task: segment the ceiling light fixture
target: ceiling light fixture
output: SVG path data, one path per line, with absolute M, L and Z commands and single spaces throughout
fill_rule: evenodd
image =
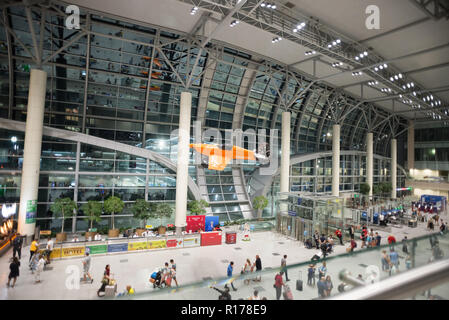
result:
M 196 7 L 194 7 L 191 9 L 191 13 L 189 14 L 194 15 L 195 15 L 198 10 L 198 7 L 194 6 Z
M 239 21 L 237 20 L 235 20 L 231 22 L 230 27 L 234 27 L 235 25 L 239 24 Z

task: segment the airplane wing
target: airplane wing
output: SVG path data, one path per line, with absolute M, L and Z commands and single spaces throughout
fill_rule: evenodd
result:
M 198 152 L 204 155 L 209 156 L 216 154 L 218 155 L 221 154 L 220 150 L 216 145 L 204 144 L 190 144 L 190 148 L 192 148 L 196 150 Z
M 234 146 L 233 147 L 233 159 L 244 160 L 256 160 L 256 158 L 254 152 L 240 147 Z

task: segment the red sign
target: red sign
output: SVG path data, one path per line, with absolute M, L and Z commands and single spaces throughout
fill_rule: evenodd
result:
M 166 242 L 166 247 L 172 248 L 177 247 L 182 247 L 182 241 L 183 243 L 182 239 L 168 239 Z
M 205 230 L 205 215 L 199 215 L 195 216 L 187 216 L 186 219 L 186 232 L 188 232 L 191 230 L 192 232 L 203 231 Z
M 220 231 L 216 232 L 205 232 L 201 233 L 201 246 L 220 245 L 222 242 L 222 232 Z

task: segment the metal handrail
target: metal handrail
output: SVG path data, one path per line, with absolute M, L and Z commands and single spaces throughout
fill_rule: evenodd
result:
M 424 291 L 449 282 L 449 259 L 439 261 L 402 273 L 383 281 L 372 284 L 361 286 L 350 291 L 328 299 L 329 300 L 397 300 L 410 298 Z M 340 279 L 348 283 L 353 283 L 353 278 L 345 272 L 340 273 Z M 356 278 L 355 286 L 362 284 Z

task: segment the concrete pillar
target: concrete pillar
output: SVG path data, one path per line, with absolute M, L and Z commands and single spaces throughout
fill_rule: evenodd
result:
M 334 125 L 333 126 L 332 156 L 332 195 L 338 197 L 339 195 L 339 182 L 340 174 L 339 176 L 340 162 L 340 125 L 336 124 Z
M 290 112 L 282 112 L 282 125 L 281 148 L 281 167 L 280 188 L 280 192 L 290 192 L 290 146 L 291 124 L 291 116 Z M 283 212 L 288 211 L 288 204 L 282 204 L 279 209 Z M 280 199 L 284 199 L 287 197 L 281 196 Z
M 397 140 L 392 138 L 391 143 L 391 179 L 392 185 L 391 198 L 396 199 L 397 177 Z
M 29 238 L 34 235 L 37 211 L 37 202 L 39 181 L 41 150 L 45 100 L 47 76 L 47 72 L 40 70 L 32 69 L 30 73 L 29 89 L 25 135 L 21 184 L 19 213 L 18 226 L 18 232 Z
M 176 214 L 175 219 L 176 234 L 180 235 L 182 231 L 182 228 L 186 226 L 187 199 L 188 183 L 188 176 L 189 154 L 190 150 L 189 146 L 190 142 L 190 129 L 192 96 L 190 92 L 181 92 L 181 94 L 179 124 L 178 145 L 177 164 L 176 187 L 176 206 L 175 210 Z
M 410 119 L 409 124 L 407 138 L 407 166 L 409 170 L 414 169 L 415 145 L 414 147 L 414 144 L 415 140 L 414 135 L 415 132 L 414 127 L 414 121 Z
M 372 134 L 371 132 L 367 134 L 367 151 L 366 160 L 367 180 L 366 179 L 367 183 L 370 187 L 369 196 L 370 200 L 373 194 L 373 132 Z

